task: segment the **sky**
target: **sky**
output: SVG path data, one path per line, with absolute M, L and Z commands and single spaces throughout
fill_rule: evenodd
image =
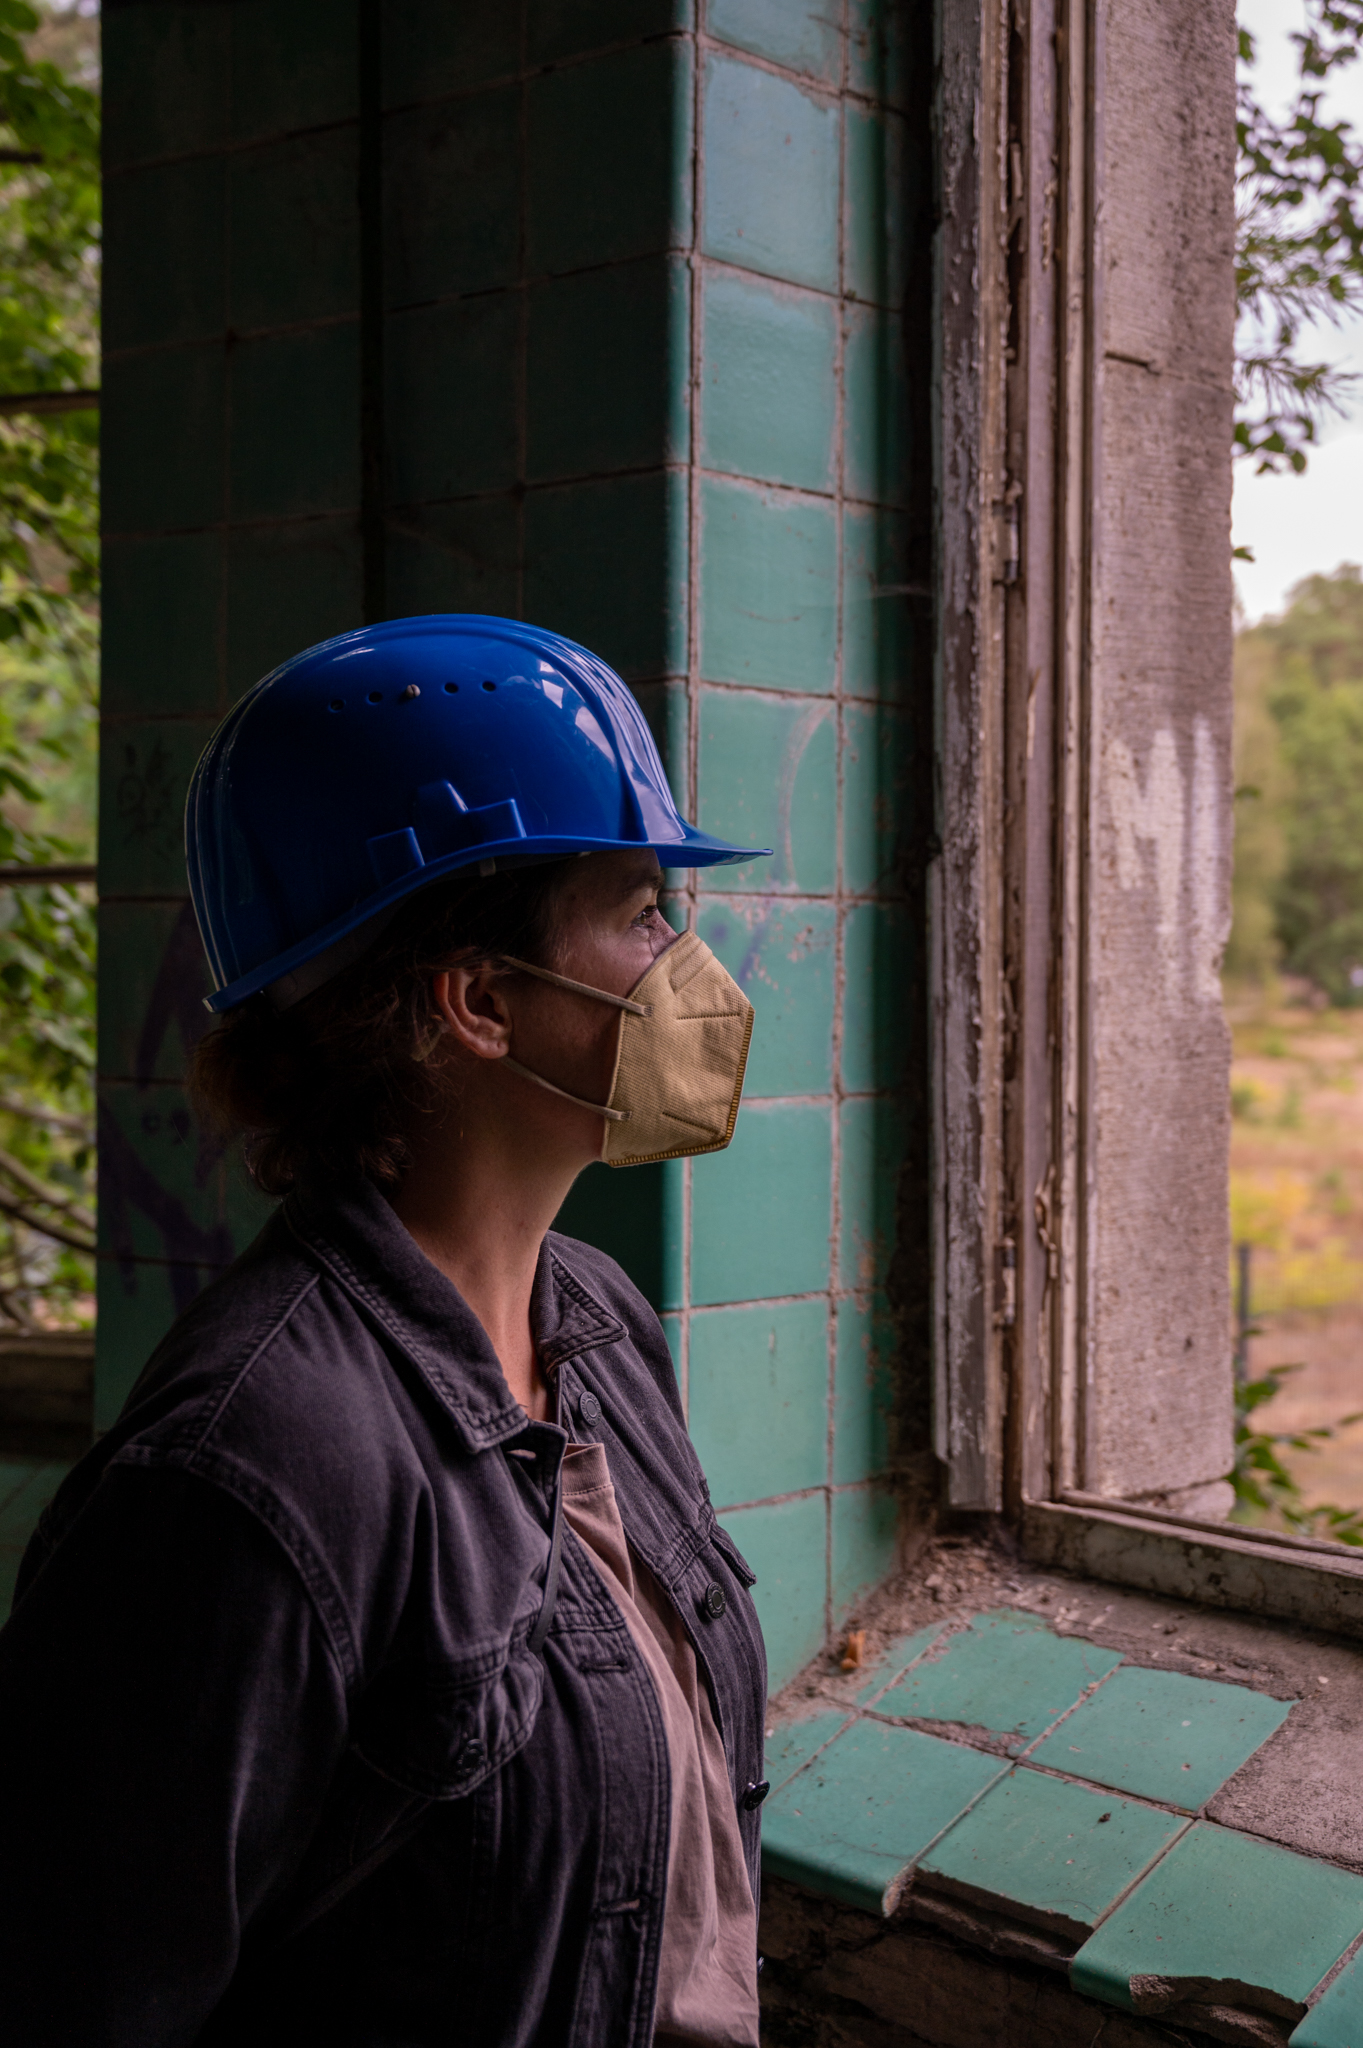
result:
M 1250 624 L 1282 611 L 1292 584 L 1309 573 L 1330 573 L 1342 560 L 1363 564 L 1363 316 L 1354 314 L 1336 328 L 1327 324 L 1305 335 L 1301 353 L 1306 360 L 1333 360 L 1361 373 L 1348 416 L 1327 421 L 1303 476 L 1255 476 L 1251 462 L 1236 462 L 1233 510 L 1234 541 L 1253 550 L 1254 563 L 1235 562 L 1236 585 L 1244 615 Z M 1287 105 L 1297 83 L 1296 51 L 1287 36 L 1304 22 L 1303 0 L 1239 0 L 1238 17 L 1255 37 L 1260 96 L 1271 108 Z M 1363 63 L 1362 59 L 1332 80 L 1325 112 L 1352 120 L 1357 135 L 1363 135 Z

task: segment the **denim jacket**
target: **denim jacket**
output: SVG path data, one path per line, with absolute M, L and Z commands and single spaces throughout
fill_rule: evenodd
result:
M 645 1666 L 587 1554 L 565 1528 L 557 1600 L 541 1655 L 530 1644 L 544 1595 L 561 1456 L 569 1439 L 603 1441 L 628 1538 L 677 1606 L 711 1690 L 756 1893 L 759 1818 L 747 1793 L 761 1780 L 765 1665 L 747 1567 L 717 1520 L 684 1425 L 669 1353 L 657 1317 L 610 1258 L 553 1233 L 542 1251 L 531 1314 L 559 1423 L 527 1422 L 478 1321 L 369 1184 L 291 1195 L 250 1250 L 183 1315 L 148 1364 L 119 1422 L 69 1475 L 29 1545 L 13 1616 L 0 1635 L 0 1734 L 8 1781 L 0 1807 L 0 1993 L 12 2048 L 268 2048 L 449 2048 L 647 2048 L 652 2031 L 669 1834 L 669 1764 L 660 1712 Z

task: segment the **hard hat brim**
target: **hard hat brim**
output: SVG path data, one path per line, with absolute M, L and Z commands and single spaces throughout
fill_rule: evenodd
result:
M 413 895 L 439 881 L 492 863 L 504 868 L 544 863 L 595 852 L 654 852 L 664 870 L 681 870 L 731 864 L 772 854 L 772 848 L 738 846 L 688 825 L 683 839 L 657 842 L 571 837 L 520 837 L 491 842 L 427 863 L 380 888 L 320 930 L 203 999 L 208 1012 L 219 1015 L 293 975 L 325 954 L 344 951 L 329 971 L 334 972 L 362 954 L 395 909 Z M 344 941 L 360 934 L 372 923 L 376 928 L 358 948 L 344 948 Z M 308 977 L 317 986 L 328 976 Z

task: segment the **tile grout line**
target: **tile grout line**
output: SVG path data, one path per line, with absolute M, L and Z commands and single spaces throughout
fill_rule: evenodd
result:
M 845 786 L 844 734 L 841 709 L 843 677 L 843 626 L 841 596 L 843 556 L 843 511 L 841 493 L 845 429 L 841 314 L 834 315 L 834 410 L 832 455 L 834 494 L 834 663 L 833 680 L 835 768 L 834 805 L 834 937 L 830 1112 L 830 1185 L 828 1253 L 826 1469 L 829 1488 L 826 1510 L 826 1644 L 831 1651 L 836 1623 L 836 1566 L 832 1484 L 836 1468 L 836 1425 L 838 1318 L 836 1288 L 841 1275 L 840 1252 L 842 1208 L 841 1098 L 845 989 L 844 814 Z M 839 302 L 845 278 L 845 105 L 841 89 L 837 104 L 837 280 Z M 840 7 L 840 88 L 845 88 L 847 67 L 846 0 Z
M 855 1702 L 840 1727 L 835 1730 L 781 1782 L 773 1787 L 773 1793 L 781 1791 L 814 1762 L 859 1719 L 867 1717 L 869 1706 Z M 952 1624 L 944 1621 L 936 1637 L 892 1676 L 881 1691 L 873 1695 L 873 1699 L 879 1699 L 885 1691 L 898 1682 L 938 1645 L 942 1633 L 950 1629 Z M 786 1725 L 799 1726 L 795 1723 Z
M 689 40 L 697 46 L 697 54 L 711 53 L 783 80 L 805 93 L 832 98 L 839 90 L 815 76 L 757 52 L 748 51 L 704 32 L 670 28 L 658 33 L 607 42 L 531 65 L 523 44 L 517 68 L 483 79 L 470 87 L 384 106 L 386 120 L 460 104 L 560 73 L 572 72 L 605 58 L 667 42 Z M 211 148 L 175 151 L 110 166 L 105 175 L 110 182 L 148 171 L 271 150 L 281 145 L 343 132 L 356 126 L 356 115 L 350 114 L 296 128 L 274 129 L 260 135 L 238 140 L 225 139 Z M 901 110 L 886 96 L 848 85 L 845 92 L 853 102 L 903 118 Z
M 703 156 L 704 130 L 700 64 L 692 33 L 690 206 L 688 375 L 687 504 L 687 676 L 685 791 L 689 815 L 700 824 L 699 655 L 701 585 L 700 576 L 700 515 L 699 438 L 703 380 L 703 271 L 700 259 L 701 222 L 704 199 Z M 681 1165 L 681 1308 L 678 1327 L 681 1353 L 683 1410 L 689 1422 L 694 1181 L 693 1160 L 687 1157 Z M 685 886 L 687 929 L 695 931 L 698 919 L 698 871 L 689 869 Z

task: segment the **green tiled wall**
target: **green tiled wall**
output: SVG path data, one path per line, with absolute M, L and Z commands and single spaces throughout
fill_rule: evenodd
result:
M 682 800 L 707 828 L 776 847 L 774 859 L 673 879 L 672 917 L 699 928 L 758 1006 L 746 1104 L 730 1151 L 692 1164 L 583 1176 L 562 1221 L 618 1255 L 662 1311 L 715 1501 L 752 1560 L 777 1684 L 811 1653 L 894 1557 L 896 1471 L 917 1443 L 925 1377 L 926 1167 L 923 881 L 930 813 L 927 101 L 926 11 L 863 0 L 813 10 L 760 0 L 484 0 L 456 9 L 421 0 L 384 14 L 381 237 L 384 611 L 501 610 L 552 626 L 600 650 L 638 690 Z M 109 1136 L 99 1401 L 106 1420 L 165 1320 L 252 1226 L 259 1207 L 191 1122 L 175 1085 L 201 1018 L 176 815 L 186 776 L 211 722 L 269 664 L 363 618 L 375 506 L 361 503 L 362 255 L 355 168 L 364 150 L 352 11 L 241 0 L 229 10 L 124 5 L 106 23 L 110 164 L 103 1068 Z

